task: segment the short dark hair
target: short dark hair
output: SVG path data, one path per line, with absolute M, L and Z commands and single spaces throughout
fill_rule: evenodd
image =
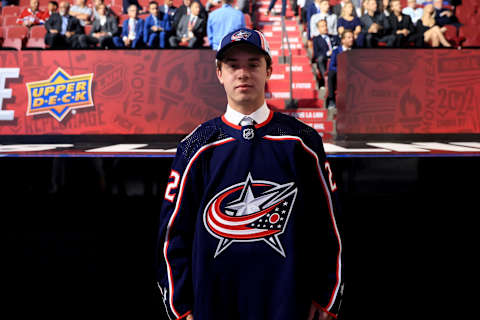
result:
M 344 29 L 344 30 L 341 36 L 341 40 L 342 40 L 344 39 L 346 34 L 348 33 L 352 33 L 352 34 L 354 33 L 353 30 L 348 29 Z
M 148 5 L 148 7 L 149 7 L 154 4 L 157 5 L 158 8 L 159 5 L 157 1 L 150 1 Z
M 55 5 L 58 9 L 58 2 L 56 1 L 49 1 L 49 3 Z

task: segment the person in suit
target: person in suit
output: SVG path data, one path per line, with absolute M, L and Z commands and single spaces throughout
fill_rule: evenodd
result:
M 144 20 L 138 17 L 138 8 L 135 4 L 131 4 L 127 10 L 129 18 L 123 22 L 121 35 L 113 38 L 114 43 L 116 47 L 121 48 L 131 48 L 135 49 L 143 46 L 143 38 L 144 24 Z
M 170 38 L 170 45 L 172 48 L 176 47 L 180 44 L 186 44 L 190 48 L 195 48 L 201 46 L 203 42 L 203 38 L 205 33 L 205 21 L 199 17 L 200 10 L 200 6 L 198 2 L 193 2 L 190 7 L 191 11 L 191 15 L 183 15 L 176 29 L 176 35 Z
M 385 31 L 390 29 L 388 24 L 388 20 L 383 12 L 377 11 L 378 5 L 376 0 L 366 0 L 364 4 L 366 11 L 364 15 L 360 18 L 362 25 L 362 32 L 364 35 L 364 43 L 365 47 L 370 48 L 377 47 L 379 42 L 386 42 L 388 47 L 394 46 L 395 36 L 391 35 L 386 35 Z
M 51 49 L 80 48 L 86 48 L 87 46 L 82 37 L 80 37 L 84 32 L 79 20 L 69 14 L 70 4 L 64 0 L 59 6 L 59 12 L 52 14 L 45 24 L 45 27 L 47 31 L 45 38 L 45 44 Z
M 309 27 L 310 34 L 309 38 L 313 38 L 319 34 L 317 27 L 318 21 L 322 20 L 326 20 L 328 30 L 328 34 L 337 35 L 337 16 L 329 12 L 330 6 L 328 0 L 317 0 L 314 7 L 317 8 L 316 5 L 319 5 L 319 11 L 311 16 L 309 21 L 310 29 Z
M 313 38 L 313 58 L 312 60 L 316 63 L 321 75 L 320 86 L 324 86 L 324 80 L 326 72 L 327 63 L 334 49 L 338 47 L 340 40 L 338 36 L 328 34 L 327 20 L 321 20 L 317 22 L 318 35 Z
M 123 15 L 124 14 L 128 14 L 128 9 L 131 5 L 135 5 L 136 6 L 139 13 L 144 11 L 143 10 L 143 9 L 139 3 L 138 0 L 122 0 Z
M 170 32 L 172 29 L 169 19 L 168 15 L 158 11 L 158 3 L 155 1 L 151 1 L 149 4 L 149 10 L 150 14 L 145 20 L 143 38 L 144 36 L 144 42 L 148 48 L 165 48 L 165 43 L 167 32 Z
M 198 2 L 200 5 L 200 10 L 199 17 L 203 19 L 205 21 L 207 21 L 207 16 L 208 16 L 204 6 L 197 0 L 183 0 L 183 4 L 177 8 L 174 17 L 173 27 L 175 30 L 177 26 L 181 19 L 183 15 L 189 15 L 190 13 L 190 7 L 193 1 L 194 2 Z
M 345 29 L 341 36 L 341 44 L 337 48 L 333 50 L 331 55 L 328 73 L 328 90 L 327 107 L 328 109 L 336 107 L 335 98 L 335 93 L 337 86 L 337 75 L 338 59 L 338 55 L 344 52 L 350 51 L 352 49 L 354 42 L 354 35 L 353 30 Z
M 166 46 L 167 45 L 169 45 L 169 41 L 172 36 L 175 36 L 174 21 L 175 13 L 177 9 L 178 8 L 173 5 L 173 0 L 164 0 L 164 5 L 160 6 L 159 5 L 159 9 L 160 13 L 167 16 L 170 24 L 172 26 L 171 30 L 166 32 L 165 39 Z
M 107 8 L 105 4 L 99 4 L 96 9 L 98 13 L 98 17 L 94 20 L 90 34 L 91 35 L 82 35 L 87 38 L 86 40 L 89 45 L 97 46 L 95 45 L 99 44 L 102 49 L 114 47 L 113 38 L 118 32 L 118 27 L 116 18 L 114 16 L 107 14 Z
M 414 42 L 416 47 L 423 47 L 423 35 L 417 33 L 415 27 L 412 22 L 410 16 L 403 14 L 400 0 L 392 0 L 390 3 L 391 14 L 388 18 L 389 25 L 390 29 L 390 33 L 395 37 L 393 44 L 394 47 L 407 47 L 410 42 Z

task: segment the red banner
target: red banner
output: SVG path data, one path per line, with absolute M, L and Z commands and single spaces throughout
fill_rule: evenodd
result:
M 218 81 L 215 73 L 214 52 L 209 50 L 123 50 L 101 51 L 47 51 L 0 51 L 0 135 L 91 134 L 183 134 L 191 132 L 198 124 L 224 113 L 226 104 L 225 91 Z
M 380 134 L 384 133 L 405 134 L 480 133 L 480 50 L 412 50 L 390 49 L 382 50 L 367 49 L 363 50 L 355 50 L 339 56 L 337 103 L 338 110 L 337 121 L 337 133 L 342 134 Z

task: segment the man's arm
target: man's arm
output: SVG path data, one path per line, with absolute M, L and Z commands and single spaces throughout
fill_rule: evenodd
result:
M 200 178 L 196 176 L 194 160 L 187 160 L 184 155 L 181 143 L 177 150 L 177 154 L 173 164 L 165 193 L 160 215 L 160 226 L 157 250 L 157 273 L 158 285 L 161 291 L 166 310 L 171 319 L 183 319 L 192 313 L 193 293 L 191 261 L 193 236 L 197 210 L 199 206 L 201 185 L 196 183 Z
M 342 268 L 342 247 L 339 224 L 340 212 L 337 190 L 337 186 L 330 163 L 327 161 L 320 136 L 313 130 L 305 139 L 306 158 L 302 162 L 302 168 L 298 170 L 302 177 L 302 181 L 305 186 L 305 196 L 311 216 L 311 225 L 305 231 L 309 234 L 315 234 L 316 241 L 315 250 L 310 259 L 312 267 L 309 271 L 312 284 L 312 310 L 320 314 L 320 319 L 329 319 L 337 317 L 341 302 L 343 291 Z

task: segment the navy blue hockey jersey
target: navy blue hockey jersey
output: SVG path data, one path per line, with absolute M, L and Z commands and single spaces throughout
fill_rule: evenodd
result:
M 329 164 L 326 159 L 321 138 L 312 128 L 289 116 L 271 111 L 268 120 L 255 126 L 253 133 L 230 123 L 223 117 L 210 120 L 197 128 L 179 144 L 162 206 L 159 239 L 158 282 L 170 319 L 180 319 L 193 312 L 194 320 L 288 320 L 307 319 L 312 304 L 335 316 L 340 305 L 342 286 L 341 240 L 335 217 L 337 208 L 336 187 Z

